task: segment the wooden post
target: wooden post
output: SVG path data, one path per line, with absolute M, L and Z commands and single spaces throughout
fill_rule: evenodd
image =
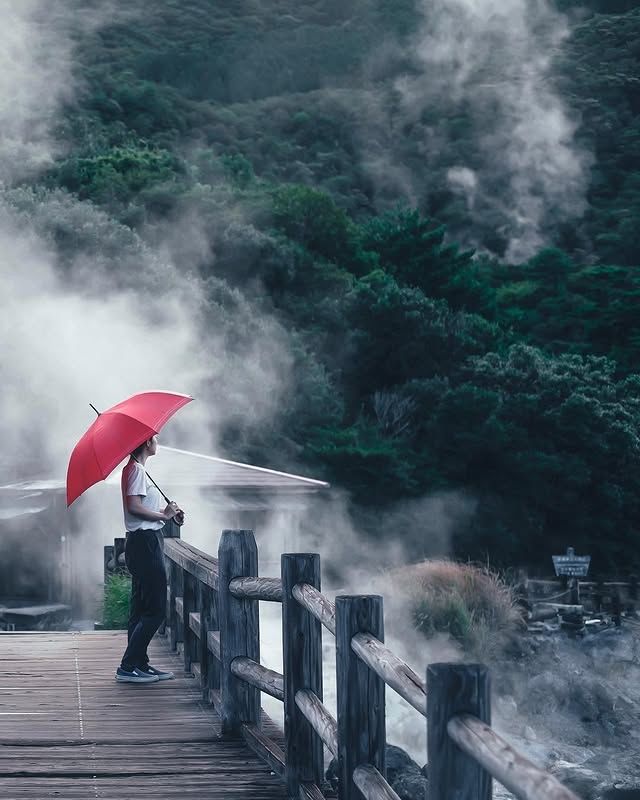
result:
M 363 765 L 373 765 L 384 777 L 385 773 L 385 683 L 361 661 L 351 648 L 352 637 L 357 633 L 368 632 L 380 640 L 384 641 L 383 602 L 381 596 L 336 596 L 336 664 L 338 731 L 338 800 L 365 800 L 353 780 L 354 768 Z
M 173 651 L 177 650 L 178 643 L 183 641 L 182 622 L 182 616 L 177 613 L 175 601 L 177 597 L 182 596 L 183 570 L 174 562 L 170 560 L 170 607 L 169 611 L 170 633 L 170 646 Z
M 259 600 L 234 597 L 229 590 L 230 581 L 238 577 L 255 577 L 258 573 L 258 559 L 256 542 L 252 530 L 223 530 L 219 547 L 219 612 L 220 626 L 222 731 L 225 736 L 234 737 L 240 735 L 240 727 L 243 722 L 259 724 L 260 714 L 260 691 L 234 676 L 231 671 L 231 663 L 237 656 L 245 656 L 259 663 Z
M 459 713 L 468 713 L 490 725 L 490 680 L 487 668 L 483 665 L 438 663 L 429 665 L 427 669 L 427 732 L 429 775 L 429 796 L 435 798 L 455 798 L 459 800 L 492 800 L 492 777 L 472 758 L 459 749 L 447 733 L 447 724 L 452 717 Z
M 611 593 L 611 615 L 615 627 L 620 627 L 621 625 L 622 604 L 619 592 L 617 588 L 614 588 Z
M 124 557 L 126 542 L 126 538 L 122 537 L 114 538 L 114 573 L 121 574 L 126 571 L 126 565 L 120 563 L 122 555 Z
M 201 624 L 201 633 L 199 645 L 199 658 L 201 670 L 201 684 L 203 700 L 209 703 L 209 691 L 214 690 L 219 690 L 220 682 L 220 672 L 218 659 L 208 649 L 208 632 L 219 632 L 217 591 L 206 585 L 201 585 L 201 604 L 200 608 Z
M 579 581 L 577 577 L 572 577 L 570 583 L 570 595 L 569 604 L 574 605 L 580 605 L 580 598 Z
M 108 578 L 111 574 L 110 563 L 115 558 L 114 553 L 114 545 L 104 545 L 103 566 L 103 581 L 106 588 Z M 114 565 L 115 567 L 115 560 Z
M 636 610 L 638 598 L 638 579 L 637 575 L 633 574 L 629 576 L 629 603 L 628 610 L 633 614 Z
M 598 613 L 602 611 L 603 607 L 604 597 L 604 587 L 602 579 L 597 579 L 595 587 L 593 594 L 593 607 L 594 611 Z
M 310 689 L 321 701 L 323 697 L 322 666 L 322 624 L 299 604 L 292 593 L 294 586 L 301 583 L 308 584 L 320 591 L 320 556 L 316 554 L 283 554 L 281 558 L 284 692 L 284 730 L 286 746 L 286 780 L 289 797 L 298 797 L 301 783 L 313 783 L 319 786 L 323 777 L 323 742 L 297 706 L 295 701 L 296 691 Z
M 194 645 L 195 635 L 191 629 L 189 622 L 189 613 L 197 610 L 197 579 L 185 570 L 183 576 L 183 611 L 182 620 L 184 669 L 186 673 L 190 672 L 192 661 L 195 661 L 194 654 L 198 651 Z

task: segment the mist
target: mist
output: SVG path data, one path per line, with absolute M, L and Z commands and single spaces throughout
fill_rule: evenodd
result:
M 229 419 L 243 418 L 255 427 L 273 416 L 290 384 L 289 337 L 278 321 L 258 309 L 241 294 L 218 281 L 219 305 L 208 302 L 196 265 L 201 254 L 193 249 L 194 226 L 176 224 L 163 239 L 157 235 L 152 245 L 90 203 L 59 190 L 25 188 L 22 182 L 36 178 L 65 149 L 57 130 L 63 106 L 81 86 L 73 71 L 74 36 L 113 19 L 113 7 L 104 4 L 97 13 L 86 6 L 81 14 L 73 3 L 56 3 L 54 12 L 46 0 L 20 0 L 2 3 L 0 33 L 0 291 L 3 298 L 1 375 L 5 389 L 0 397 L 0 431 L 8 481 L 41 477 L 63 480 L 72 447 L 95 418 L 89 402 L 102 410 L 139 391 L 168 388 L 197 398 L 168 427 L 160 439 L 203 452 L 216 452 L 219 431 Z M 94 487 L 73 506 L 81 539 L 76 549 L 80 562 L 74 566 L 88 586 L 100 578 L 101 546 L 122 533 L 121 500 L 103 487 Z M 179 265 L 172 258 L 177 250 L 182 255 Z M 61 239 L 68 243 L 63 253 L 58 243 Z M 192 252 L 193 264 L 184 255 Z
M 429 202 L 434 191 L 447 191 L 458 197 L 468 223 L 454 233 L 457 240 L 487 250 L 478 231 L 485 231 L 505 244 L 494 248 L 495 254 L 515 264 L 531 257 L 549 240 L 548 231 L 564 222 L 578 220 L 586 209 L 586 195 L 593 156 L 576 140 L 580 117 L 567 105 L 556 82 L 556 62 L 571 31 L 569 18 L 555 10 L 547 0 L 422 0 L 418 5 L 421 21 L 418 31 L 394 49 L 386 43 L 388 69 L 401 55 L 410 65 L 394 75 L 392 91 L 373 92 L 359 134 L 359 146 L 364 168 L 370 174 L 383 206 L 400 196 L 410 203 Z M 376 52 L 371 61 L 377 64 L 383 56 Z M 408 135 L 416 150 L 402 141 Z

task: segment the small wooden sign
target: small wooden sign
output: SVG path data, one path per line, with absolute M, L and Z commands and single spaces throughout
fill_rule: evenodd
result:
M 568 547 L 565 555 L 556 555 L 552 556 L 555 572 L 557 576 L 562 576 L 583 577 L 587 575 L 590 564 L 591 556 L 576 556 L 573 547 Z

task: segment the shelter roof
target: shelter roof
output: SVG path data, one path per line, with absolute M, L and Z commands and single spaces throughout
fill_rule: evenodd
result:
M 319 480 L 194 452 L 164 446 L 160 446 L 156 457 L 147 464 L 151 476 L 163 488 L 186 487 L 234 492 L 239 491 L 262 492 L 315 492 L 329 488 L 329 484 Z M 43 478 L 39 477 L 0 484 L 0 493 L 12 493 L 17 491 L 23 493 L 61 491 L 65 490 L 65 481 L 59 478 Z M 105 483 L 120 485 L 120 468 L 116 468 Z

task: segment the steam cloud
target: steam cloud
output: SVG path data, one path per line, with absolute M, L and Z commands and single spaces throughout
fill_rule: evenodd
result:
M 552 81 L 552 63 L 570 32 L 567 18 L 553 9 L 546 0 L 423 0 L 423 25 L 415 43 L 415 60 L 419 73 L 401 76 L 395 83 L 401 97 L 402 114 L 408 119 L 418 120 L 426 109 L 443 109 L 443 115 L 466 114 L 472 129 L 472 152 L 457 152 L 458 163 L 449 164 L 447 176 L 448 187 L 463 198 L 472 221 L 495 227 L 509 241 L 505 257 L 512 261 L 524 260 L 545 244 L 543 230 L 551 215 L 556 221 L 578 218 L 585 209 L 585 197 L 591 156 L 576 145 L 575 137 L 578 121 L 573 118 Z M 441 131 L 430 129 L 425 131 L 424 156 L 429 167 L 443 167 L 440 159 Z
M 220 427 L 232 416 L 256 424 L 272 416 L 289 384 L 291 360 L 287 334 L 275 319 L 259 312 L 241 295 L 212 278 L 221 300 L 219 305 L 205 301 L 203 286 L 192 264 L 173 264 L 180 226 L 173 227 L 170 242 L 145 243 L 140 236 L 88 202 L 81 202 L 66 192 L 24 188 L 24 182 L 35 177 L 61 153 L 63 147 L 53 134 L 63 104 L 77 87 L 73 74 L 73 36 L 111 18 L 112 6 L 79 14 L 73 2 L 51 4 L 46 0 L 6 0 L 0 10 L 0 288 L 4 308 L 0 325 L 3 347 L 0 369 L 4 388 L 0 398 L 0 433 L 3 443 L 2 461 L 7 481 L 64 475 L 71 448 L 94 418 L 88 402 L 104 409 L 134 392 L 165 387 L 193 394 L 197 399 L 172 422 L 170 436 L 183 447 L 208 452 L 214 449 Z M 99 487 L 77 502 L 82 527 L 94 537 L 79 548 L 87 562 L 88 576 L 98 576 L 100 545 L 121 532 L 121 510 L 117 502 L 107 508 Z M 61 233 L 75 245 L 63 253 L 56 243 Z M 184 239 L 193 239 L 193 226 L 184 228 Z

